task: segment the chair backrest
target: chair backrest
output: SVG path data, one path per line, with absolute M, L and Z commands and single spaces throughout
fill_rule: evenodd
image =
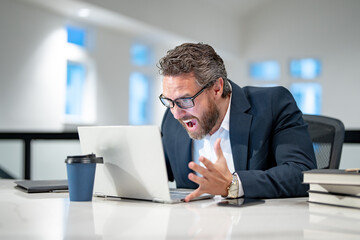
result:
M 314 115 L 308 115 L 304 114 L 303 119 L 308 123 L 308 129 L 310 136 L 312 140 L 318 168 L 338 169 L 339 167 L 342 149 L 343 144 L 344 140 L 345 130 L 343 123 L 339 120 L 334 118 L 324 116 Z

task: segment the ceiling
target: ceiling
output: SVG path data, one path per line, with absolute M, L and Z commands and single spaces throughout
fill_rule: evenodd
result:
M 270 2 L 274 0 L 197 0 L 208 4 L 212 4 L 218 8 L 223 10 L 231 14 L 237 15 L 239 16 L 243 16 L 253 11 L 257 8 Z
M 37 5 L 66 16 L 81 18 L 77 15 L 80 8 L 88 8 L 92 9 L 91 18 L 81 19 L 81 20 L 117 29 L 130 31 L 159 37 L 159 39 L 164 39 L 178 41 L 180 36 L 167 32 L 150 25 L 146 22 L 142 22 L 124 15 L 116 13 L 116 12 L 99 7 L 91 3 L 93 0 L 55 0 L 51 1 L 45 0 L 21 0 L 23 1 Z M 202 5 L 206 6 L 210 4 L 213 6 L 213 9 L 219 9 L 219 12 L 235 16 L 236 17 L 241 17 L 250 13 L 274 0 L 187 0 L 190 1 L 197 1 L 196 6 Z M 179 1 L 177 0 L 159 0 L 156 2 L 169 1 Z M 121 0 L 128 3 L 134 0 Z M 135 0 L 138 3 L 142 1 L 150 1 L 148 0 Z M 180 41 L 188 41 L 184 39 Z M 121 1 L 117 2 L 121 4 Z
M 205 5 L 210 4 L 214 6 L 214 7 L 230 14 L 239 16 L 243 16 L 268 3 L 275 0 L 194 0 L 198 2 L 202 2 Z M 69 13 L 70 9 L 76 8 L 80 5 L 86 4 L 86 0 L 85 1 L 69 0 L 56 1 L 40 0 L 22 0 L 26 2 L 30 2 L 58 11 L 56 12 Z M 148 1 L 150 0 L 143 0 Z M 172 0 L 165 0 L 170 1 Z M 61 3 L 62 4 L 56 4 Z M 173 0 L 176 1 L 178 0 Z

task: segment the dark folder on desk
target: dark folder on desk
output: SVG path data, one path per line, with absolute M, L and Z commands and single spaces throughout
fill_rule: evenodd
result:
M 52 192 L 59 191 L 67 191 L 68 189 L 68 181 L 66 180 L 22 180 L 18 181 L 13 182 L 16 184 L 15 188 L 30 193 Z

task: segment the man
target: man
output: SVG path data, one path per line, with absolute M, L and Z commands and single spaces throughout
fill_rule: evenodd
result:
M 230 198 L 244 197 L 255 198 L 271 198 L 305 196 L 308 189 L 307 185 L 302 184 L 302 172 L 317 167 L 311 141 L 307 131 L 307 126 L 302 118 L 302 113 L 297 107 L 292 95 L 283 87 L 264 88 L 254 87 L 240 87 L 228 79 L 223 61 L 210 45 L 185 43 L 168 52 L 159 62 L 160 72 L 163 76 L 163 91 L 159 98 L 164 105 L 168 108 L 164 115 L 162 126 L 164 152 L 167 163 L 169 180 L 176 180 L 177 187 L 196 189 L 184 199 L 188 201 L 204 193 L 208 193 Z

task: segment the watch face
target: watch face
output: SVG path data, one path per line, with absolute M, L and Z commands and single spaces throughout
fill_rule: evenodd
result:
M 235 189 L 230 189 L 230 192 L 229 190 L 230 194 L 229 193 L 230 197 L 236 198 L 238 194 L 238 189 L 237 189 L 233 188 Z
M 234 174 L 233 179 L 228 191 L 228 197 L 231 198 L 237 198 L 238 196 L 238 185 L 237 178 Z

